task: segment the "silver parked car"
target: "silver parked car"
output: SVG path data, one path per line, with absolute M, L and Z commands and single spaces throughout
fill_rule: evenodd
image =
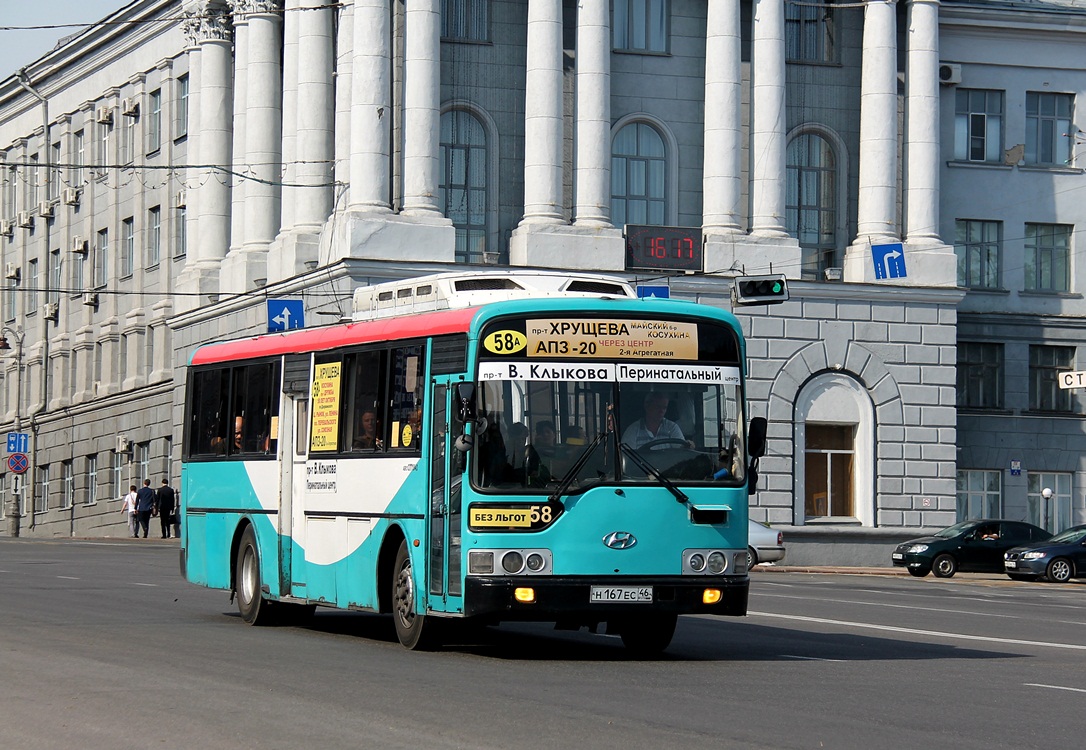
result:
M 753 520 L 749 520 L 748 557 L 748 570 L 760 563 L 779 561 L 785 558 L 785 549 L 781 532 Z

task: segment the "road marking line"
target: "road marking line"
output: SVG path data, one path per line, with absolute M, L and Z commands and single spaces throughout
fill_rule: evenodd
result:
M 67 576 L 63 576 L 57 575 L 59 576 L 55 576 L 60 579 L 71 580 L 79 580 L 81 579 L 77 577 Z
M 859 628 L 901 633 L 996 643 L 1047 647 L 1061 649 L 1086 651 L 1086 645 L 1066 644 L 982 636 L 907 628 L 802 616 L 748 611 L 748 616 L 756 616 Z
M 1070 691 L 1075 692 L 1086 693 L 1086 689 L 1044 684 L 1032 683 L 1024 683 L 1024 686 L 1028 686 L 1052 689 Z
M 781 654 L 782 657 L 800 660 L 805 660 L 827 662 L 837 662 L 842 663 L 847 660 L 841 660 L 806 656 L 785 654 Z
M 910 610 L 959 614 L 1015 619 L 1023 619 L 1014 615 L 976 612 L 967 610 L 948 609 L 917 606 L 884 602 L 871 602 L 841 599 L 835 599 L 779 594 L 763 594 L 768 598 L 780 598 L 806 600 L 824 602 L 906 609 Z
M 158 585 L 154 584 L 145 583 L 134 582 L 132 585 L 148 587 L 158 587 Z

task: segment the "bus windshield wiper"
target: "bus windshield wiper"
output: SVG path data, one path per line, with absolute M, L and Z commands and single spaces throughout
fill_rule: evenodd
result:
M 548 501 L 553 502 L 558 501 L 561 496 L 567 492 L 580 471 L 597 448 L 607 436 L 611 434 L 610 430 L 604 430 L 597 435 L 590 444 L 583 449 L 575 463 L 570 468 L 562 478 L 554 492 L 548 497 Z
M 624 442 L 620 441 L 618 445 L 620 450 L 626 455 L 641 469 L 656 479 L 667 489 L 674 495 L 679 502 L 687 503 L 690 498 L 669 480 L 663 476 L 661 472 L 641 455 L 633 448 Z

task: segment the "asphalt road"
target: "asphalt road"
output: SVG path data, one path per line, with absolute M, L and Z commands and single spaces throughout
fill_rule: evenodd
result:
M 396 643 L 387 617 L 322 611 L 305 627 L 254 628 L 243 625 L 226 593 L 192 587 L 178 578 L 177 545 L 148 540 L 48 542 L 0 538 L 0 747 L 100 750 L 123 748 L 612 748 L 715 747 L 785 748 L 1078 748 L 1086 722 L 1086 584 L 1059 586 L 964 575 L 949 580 L 755 571 L 747 619 L 683 618 L 666 657 L 652 662 L 629 659 L 617 638 L 554 631 L 545 626 L 514 625 L 488 630 L 434 653 L 409 653 Z

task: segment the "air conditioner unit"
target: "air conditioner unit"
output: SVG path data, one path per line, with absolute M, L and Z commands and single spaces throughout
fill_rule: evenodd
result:
M 30 211 L 20 211 L 17 215 L 17 222 L 20 227 L 27 228 L 32 228 L 34 224 L 34 218 Z
M 5 263 L 5 279 L 18 280 L 20 276 L 20 269 L 17 263 L 11 262 Z
M 12 237 L 14 233 L 14 221 L 9 220 L 5 220 L 0 223 L 0 235 L 7 237 Z
M 71 252 L 85 255 L 87 252 L 87 241 L 81 236 L 77 235 L 72 237 L 70 249 Z
M 78 205 L 80 201 L 81 193 L 80 189 L 76 188 L 65 188 L 62 193 L 62 199 L 65 204 L 73 206 Z
M 88 291 L 83 293 L 82 301 L 85 306 L 97 307 L 99 303 L 99 296 L 97 292 Z
M 136 97 L 126 97 L 121 100 L 121 111 L 123 115 L 130 117 L 137 117 L 139 113 L 139 99 Z
M 938 70 L 938 76 L 940 84 L 945 85 L 955 85 L 961 83 L 961 65 L 952 63 L 940 63 Z
M 130 452 L 132 448 L 132 441 L 123 435 L 118 435 L 116 438 L 116 443 L 115 452 L 119 454 L 125 454 Z
M 112 124 L 113 120 L 113 112 L 111 107 L 107 106 L 97 107 L 95 121 L 101 124 Z
M 54 215 L 54 204 L 50 201 L 41 201 L 38 206 L 38 212 L 41 217 L 46 218 L 52 218 Z
M 186 208 L 187 204 L 187 198 L 185 190 L 179 190 L 175 195 L 173 204 L 174 208 L 179 209 Z
M 43 314 L 45 319 L 57 323 L 59 320 L 59 303 L 53 302 L 43 305 Z

